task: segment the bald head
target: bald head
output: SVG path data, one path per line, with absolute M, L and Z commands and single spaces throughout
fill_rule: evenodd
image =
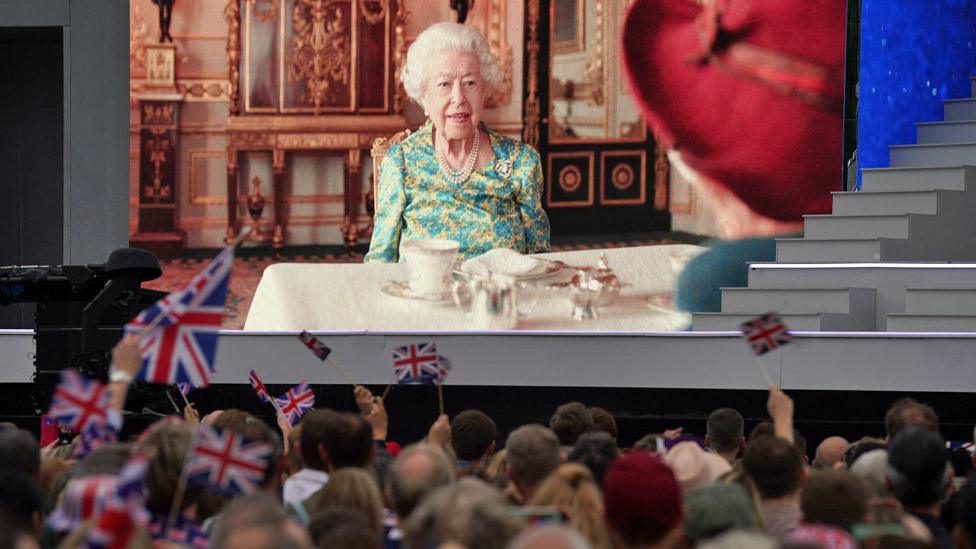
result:
M 829 469 L 834 468 L 837 463 L 843 462 L 845 453 L 851 444 L 844 438 L 837 436 L 832 436 L 823 440 L 817 448 L 813 464 L 814 468 L 823 469 Z
M 389 502 L 400 517 L 406 518 L 424 497 L 439 487 L 449 484 L 454 480 L 454 472 L 451 463 L 441 450 L 427 444 L 415 444 L 404 449 L 393 462 L 388 473 L 386 491 Z
M 573 530 L 561 525 L 550 524 L 544 526 L 528 529 L 511 541 L 507 549 L 589 549 L 590 545 L 580 534 Z

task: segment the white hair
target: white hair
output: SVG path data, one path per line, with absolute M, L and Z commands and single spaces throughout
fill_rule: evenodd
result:
M 432 25 L 419 34 L 407 52 L 406 62 L 401 72 L 400 77 L 408 96 L 424 108 L 423 96 L 431 71 L 437 64 L 432 62 L 439 54 L 448 51 L 472 54 L 479 60 L 481 74 L 489 92 L 497 88 L 503 77 L 501 67 L 495 55 L 491 52 L 487 41 L 476 28 L 464 24 L 441 22 Z
M 565 549 L 591 549 L 590 543 L 579 533 L 563 525 L 547 524 L 525 530 L 508 544 L 507 549 L 526 549 L 549 542 L 549 546 L 556 546 Z

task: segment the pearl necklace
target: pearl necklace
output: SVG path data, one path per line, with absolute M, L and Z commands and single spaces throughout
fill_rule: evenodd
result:
M 436 157 L 442 174 L 452 183 L 457 185 L 465 182 L 473 172 L 480 148 L 480 130 L 476 130 L 473 145 L 464 165 L 461 169 L 454 169 L 449 165 L 445 155 L 442 151 L 436 151 Z

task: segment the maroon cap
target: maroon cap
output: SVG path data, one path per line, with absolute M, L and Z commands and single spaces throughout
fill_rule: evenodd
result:
M 680 488 L 671 469 L 657 456 L 645 451 L 635 451 L 617 458 L 610 465 L 604 476 L 605 512 L 608 525 L 626 538 L 635 537 L 644 542 L 652 542 L 663 537 L 666 533 L 678 525 L 682 517 L 682 498 Z
M 723 185 L 758 214 L 780 221 L 797 221 L 803 214 L 831 212 L 831 191 L 841 190 L 842 126 L 845 49 L 845 0 L 637 0 L 628 14 L 623 30 L 623 59 L 628 78 L 643 113 L 657 138 L 668 148 L 679 150 L 685 163 L 709 179 Z

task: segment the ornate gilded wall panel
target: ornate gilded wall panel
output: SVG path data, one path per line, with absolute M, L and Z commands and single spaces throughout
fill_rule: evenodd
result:
M 564 153 L 553 153 L 548 156 L 546 204 L 547 208 L 590 206 L 594 204 L 594 152 L 566 152 Z
M 647 173 L 646 160 L 646 152 L 642 150 L 636 151 L 605 151 L 601 156 L 600 163 L 601 167 L 600 186 L 600 203 L 606 205 L 642 205 L 646 203 L 646 177 Z
M 357 67 L 353 62 L 358 53 L 358 25 L 355 16 L 355 5 L 352 0 L 291 0 L 285 3 L 290 16 L 284 20 L 283 37 L 284 47 L 281 52 L 287 77 L 279 80 L 283 102 L 281 112 L 300 112 L 310 110 L 316 114 L 324 112 L 351 111 L 355 108 Z

